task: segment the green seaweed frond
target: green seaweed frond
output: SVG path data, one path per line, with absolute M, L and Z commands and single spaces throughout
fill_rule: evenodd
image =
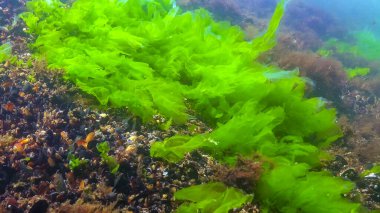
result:
M 276 44 L 276 36 L 277 30 L 279 26 L 285 11 L 285 6 L 287 2 L 287 0 L 280 0 L 274 12 L 267 28 L 267 31 L 261 36 L 257 38 L 256 38 L 252 41 L 253 49 L 255 53 L 254 58 L 258 56 L 262 53 L 267 51 L 273 48 Z
M 217 182 L 213 183 L 210 183 L 193 186 L 182 189 L 178 191 L 174 194 L 176 200 L 183 200 L 192 202 L 190 203 L 186 203 L 181 205 L 176 211 L 178 213 L 192 213 L 196 212 L 209 213 L 228 213 L 232 209 L 241 207 L 244 204 L 248 203 L 252 201 L 253 197 L 252 195 L 248 195 L 237 189 L 232 187 L 227 187 L 222 183 Z
M 112 174 L 116 174 L 118 170 L 120 165 L 119 164 L 115 158 L 111 156 L 109 156 L 108 151 L 109 153 L 110 149 L 108 142 L 103 142 L 96 145 L 97 149 L 100 153 L 100 155 L 103 161 L 108 167 L 110 171 Z
M 74 171 L 81 168 L 81 167 L 85 167 L 83 166 L 88 165 L 89 161 L 90 160 L 84 159 L 80 159 L 76 157 L 72 154 L 71 153 L 68 155 L 69 165 L 69 169 L 72 171 Z
M 1 45 L 0 46 L 0 63 L 1 63 L 11 58 L 12 52 L 12 46 L 10 42 L 7 42 Z
M 265 212 L 284 212 L 288 213 L 303 212 L 313 213 L 326 212 L 348 212 L 352 213 L 363 212 L 367 212 L 359 204 L 350 202 L 343 197 L 352 190 L 354 186 L 354 184 L 337 177 L 332 177 L 328 172 L 310 172 L 310 166 L 306 164 L 291 165 L 286 160 L 278 160 L 282 162 L 269 172 L 264 174 L 260 180 L 256 194 L 258 198 L 263 201 Z
M 345 70 L 347 74 L 349 79 L 351 79 L 357 76 L 365 76 L 369 74 L 371 70 L 369 69 L 371 68 L 365 67 L 356 67 L 354 68 L 346 68 Z

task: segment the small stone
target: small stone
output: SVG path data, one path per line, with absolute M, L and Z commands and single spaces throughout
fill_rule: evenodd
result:
M 163 200 L 167 200 L 168 196 L 167 194 L 163 194 L 161 199 Z
M 138 148 L 134 145 L 129 145 L 125 150 L 125 154 L 127 154 L 127 155 L 136 153 L 137 149 Z
M 55 167 L 56 163 L 55 165 L 55 160 L 54 160 L 50 157 L 48 157 L 48 160 L 47 160 L 50 167 Z
M 348 169 L 343 172 L 342 172 L 340 176 L 344 178 L 348 179 L 352 181 L 356 180 L 358 178 L 358 174 L 354 169 L 350 168 L 351 169 Z
M 171 187 L 170 190 L 170 192 L 174 194 L 177 190 L 177 188 L 175 187 Z
M 102 118 L 106 118 L 108 115 L 105 113 L 101 113 L 98 115 Z
M 135 141 L 139 138 L 137 136 L 133 135 L 126 140 L 129 142 L 133 142 L 131 143 L 137 142 Z
M 47 201 L 45 200 L 40 200 L 36 202 L 29 211 L 29 213 L 46 213 L 48 209 L 49 205 Z
M 154 189 L 154 185 L 153 184 L 149 184 L 145 187 L 148 188 L 146 189 L 150 191 Z

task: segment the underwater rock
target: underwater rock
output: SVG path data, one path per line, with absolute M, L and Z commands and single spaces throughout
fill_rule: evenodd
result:
M 364 205 L 368 206 L 371 208 L 378 208 L 380 205 L 380 177 L 376 174 L 371 173 L 363 178 L 357 182 L 357 185 L 359 189 L 363 196 L 363 200 Z
M 49 205 L 48 201 L 47 201 L 43 199 L 39 200 L 33 204 L 33 205 L 29 211 L 29 213 L 46 213 L 49 207 Z
M 356 172 L 355 169 L 351 168 L 349 168 L 340 173 L 340 176 L 346 179 L 353 181 L 357 180 L 359 177 L 357 170 Z
M 334 161 L 331 162 L 328 167 L 330 171 L 332 171 L 334 175 L 336 175 L 340 172 L 341 172 L 344 167 L 348 165 L 348 163 L 344 157 L 339 155 L 336 155 Z
M 16 171 L 12 168 L 5 165 L 2 165 L 0 168 L 0 194 L 2 194 L 4 193 L 7 186 L 10 182 L 12 177 L 15 175 Z

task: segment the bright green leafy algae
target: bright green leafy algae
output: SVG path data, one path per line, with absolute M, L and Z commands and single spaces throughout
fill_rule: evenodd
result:
M 341 194 L 348 193 L 353 187 L 351 183 L 342 180 L 338 178 L 332 178 L 329 174 L 322 172 L 309 172 L 310 167 L 306 164 L 290 165 L 285 164 L 275 168 L 261 178 L 261 181 L 258 185 L 259 199 L 263 201 L 267 207 L 265 212 L 284 212 L 288 213 L 305 212 L 313 212 L 317 213 L 322 212 L 359 212 L 360 210 L 358 205 L 348 203 L 342 199 Z
M 230 209 L 237 208 L 246 203 L 252 201 L 252 195 L 246 195 L 242 192 L 234 188 L 228 187 L 221 183 L 208 183 L 203 185 L 192 186 L 181 190 L 175 193 L 175 198 L 178 200 L 185 200 L 193 202 L 189 204 L 183 204 L 177 209 L 176 213 L 190 213 L 199 212 L 199 210 L 204 213 L 228 213 Z
M 247 67 L 258 54 L 274 46 L 274 30 L 282 15 L 280 9 L 269 32 L 260 37 L 261 41 L 250 44 L 244 41 L 242 31 L 225 23 L 215 23 L 206 11 L 200 10 L 190 13 L 180 13 L 176 7 L 172 8 L 171 4 L 160 4 L 154 1 L 131 0 L 123 4 L 117 1 L 104 0 L 95 2 L 80 0 L 75 2 L 69 10 L 62 7 L 54 0 L 50 5 L 44 1 L 30 1 L 27 6 L 34 12 L 23 13 L 22 17 L 30 28 L 29 32 L 39 34 L 34 45 L 43 57 L 47 59 L 51 67 L 64 67 L 67 73 L 66 77 L 75 82 L 85 91 L 96 96 L 101 104 L 110 103 L 114 106 L 128 106 L 131 111 L 148 121 L 157 111 L 179 123 L 186 121 L 187 117 L 183 99 L 187 98 L 207 108 L 207 114 L 212 116 L 211 121 L 220 116 L 227 116 L 226 109 L 220 109 L 225 95 L 237 94 L 236 85 L 248 72 L 254 72 L 255 66 Z M 241 74 L 242 69 L 250 69 Z M 170 8 L 168 12 L 162 8 Z M 255 88 L 243 88 L 247 90 Z
M 166 159 L 168 161 L 173 162 L 177 162 L 183 159 L 183 156 L 187 153 L 192 151 L 206 146 L 207 145 L 206 141 L 202 140 L 201 136 L 194 137 L 178 135 L 170 138 L 165 139 L 164 142 L 160 143 L 155 143 L 151 148 L 150 152 L 152 156 L 159 157 Z
M 83 166 L 87 165 L 89 163 L 87 159 L 80 159 L 76 157 L 72 154 L 69 154 L 68 156 L 69 162 L 69 166 L 70 170 L 74 171 L 78 169 Z
M 8 42 L 5 43 L 1 45 L 0 46 L 0 63 L 1 63 L 10 58 L 11 58 L 12 50 L 12 45 Z
M 357 76 L 364 76 L 370 73 L 370 68 L 364 67 L 357 67 L 355 68 L 346 68 L 345 70 L 347 73 L 349 79 L 351 79 Z
M 340 195 L 351 190 L 352 185 L 319 172 L 309 172 L 319 164 L 321 149 L 340 137 L 341 133 L 335 122 L 335 109 L 325 109 L 323 102 L 318 98 L 304 99 L 305 81 L 295 72 L 282 71 L 275 67 L 269 67 L 254 61 L 258 56 L 275 45 L 275 35 L 284 11 L 285 1 L 280 1 L 265 33 L 251 42 L 246 42 L 240 29 L 223 22 L 215 22 L 207 11 L 201 9 L 191 12 L 182 12 L 169 1 L 139 0 L 118 1 L 112 0 L 77 0 L 71 6 L 55 1 L 32 0 L 28 4 L 29 12 L 22 15 L 31 33 L 37 36 L 33 47 L 37 55 L 46 60 L 51 67 L 64 69 L 68 80 L 75 82 L 82 90 L 95 96 L 101 104 L 127 108 L 148 122 L 156 112 L 177 124 L 187 122 L 187 105 L 196 112 L 198 117 L 214 128 L 212 132 L 191 137 L 178 135 L 152 145 L 151 156 L 163 158 L 171 162 L 178 162 L 189 152 L 201 148 L 220 161 L 233 165 L 238 156 L 250 158 L 254 153 L 263 158 L 264 172 L 255 191 L 261 202 L 263 210 L 275 212 L 357 212 L 358 206 L 343 199 Z M 192 195 L 200 188 L 191 187 L 175 195 L 194 202 L 179 209 L 184 212 L 196 209 L 206 209 L 215 210 L 215 204 L 208 199 L 214 195 L 211 189 L 203 201 L 194 200 Z M 223 187 L 222 194 L 236 197 L 220 211 L 225 212 L 248 201 L 247 195 L 236 194 L 233 188 L 226 194 Z M 109 161 L 110 171 L 117 170 L 117 165 Z M 109 152 L 99 145 L 101 154 Z M 226 197 L 217 197 L 218 202 Z
M 285 5 L 284 7 L 285 2 L 286 1 L 282 0 L 275 10 L 271 20 L 268 26 L 266 33 L 259 37 L 253 40 L 253 50 L 255 53 L 256 58 L 259 54 L 269 50 L 275 46 L 276 45 L 276 41 L 275 39 L 277 30 L 280 24 L 283 15 L 285 11 Z
M 109 156 L 108 151 L 109 153 L 110 149 L 108 142 L 104 142 L 97 144 L 97 146 L 96 147 L 99 152 L 103 162 L 107 165 L 111 173 L 114 174 L 118 171 L 119 167 L 120 166 L 115 158 L 111 156 Z

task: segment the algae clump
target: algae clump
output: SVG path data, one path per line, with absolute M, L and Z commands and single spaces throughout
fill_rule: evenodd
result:
M 215 182 L 188 187 L 176 192 L 174 197 L 178 200 L 184 200 L 191 201 L 191 203 L 186 203 L 181 205 L 176 211 L 178 213 L 191 213 L 200 211 L 206 213 L 228 213 L 230 209 L 239 208 L 243 204 L 252 201 L 253 197 L 250 195 L 246 195 L 241 191 L 231 187 L 227 187 L 221 183 Z
M 0 63 L 4 62 L 5 61 L 10 58 L 11 58 L 12 50 L 12 45 L 8 42 L 5 43 L 1 45 L 0 46 Z

